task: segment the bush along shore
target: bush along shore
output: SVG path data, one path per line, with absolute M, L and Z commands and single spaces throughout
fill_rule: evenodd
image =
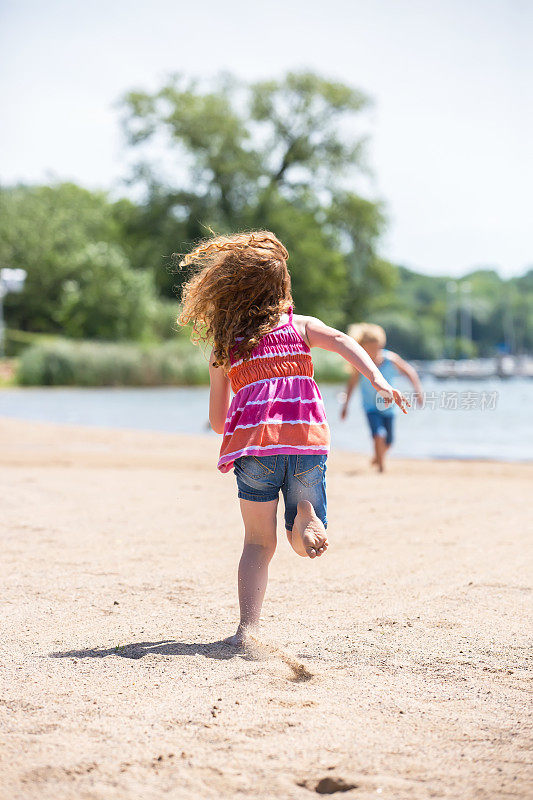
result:
M 51 339 L 32 345 L 24 350 L 19 359 L 14 381 L 21 386 L 83 386 L 87 387 L 110 386 L 188 386 L 209 385 L 208 352 L 186 340 L 170 341 L 161 344 L 109 343 L 60 339 Z M 316 379 L 325 382 L 342 382 L 347 378 L 343 363 L 339 357 L 324 351 L 317 351 L 314 355 Z

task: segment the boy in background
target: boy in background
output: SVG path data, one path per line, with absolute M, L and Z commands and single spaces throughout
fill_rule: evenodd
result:
M 347 384 L 344 402 L 341 412 L 341 419 L 346 419 L 350 399 L 354 389 L 361 381 L 361 393 L 363 408 L 366 414 L 374 444 L 374 457 L 371 463 L 376 466 L 379 472 L 384 472 L 385 456 L 393 441 L 395 409 L 394 404 L 387 406 L 368 380 L 357 371 L 353 370 Z M 416 399 L 422 401 L 422 387 L 416 370 L 396 353 L 385 349 L 386 337 L 384 329 L 378 325 L 366 323 L 349 326 L 348 333 L 364 348 L 388 382 L 392 383 L 398 372 L 406 376 L 413 385 Z

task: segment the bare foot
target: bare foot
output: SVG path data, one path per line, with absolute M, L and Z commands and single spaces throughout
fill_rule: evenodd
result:
M 252 636 L 255 629 L 251 627 L 246 627 L 240 624 L 239 625 L 236 632 L 234 635 L 224 639 L 224 643 L 232 646 L 239 647 L 244 647 L 249 640 Z
M 291 539 L 291 544 L 294 550 L 300 555 L 306 557 L 313 558 L 323 555 L 327 549 L 328 543 L 326 532 L 322 523 L 315 513 L 312 504 L 308 501 L 303 501 L 298 504 L 297 515 L 295 519 Z

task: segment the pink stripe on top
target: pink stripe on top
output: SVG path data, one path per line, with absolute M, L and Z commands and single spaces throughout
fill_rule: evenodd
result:
M 329 430 L 321 395 L 313 377 L 313 369 L 310 348 L 293 326 L 291 307 L 288 322 L 274 329 L 262 339 L 246 360 L 233 359 L 229 374 L 234 396 L 229 408 L 225 425 L 218 467 L 223 472 L 229 471 L 236 459 L 243 455 L 310 454 L 327 454 L 329 450 Z
M 326 420 L 324 410 L 314 401 L 303 404 L 299 398 L 295 398 L 293 402 L 285 401 L 279 401 L 275 399 L 260 406 L 254 405 L 246 405 L 243 411 L 234 412 L 231 418 L 227 419 L 227 426 L 224 432 L 231 433 L 238 427 L 261 424 L 261 423 L 294 421 L 313 422 L 324 424 Z

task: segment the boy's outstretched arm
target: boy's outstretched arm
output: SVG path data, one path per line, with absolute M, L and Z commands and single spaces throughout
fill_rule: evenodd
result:
M 210 383 L 209 419 L 212 429 L 217 433 L 222 434 L 224 430 L 224 426 L 230 402 L 230 382 L 222 367 L 213 367 L 214 356 L 211 352 L 209 363 Z
M 348 410 L 348 406 L 351 398 L 351 396 L 359 381 L 359 374 L 360 374 L 357 370 L 353 370 L 348 380 L 346 387 L 344 401 L 343 405 L 341 409 L 341 419 L 346 419 Z
M 423 391 L 419 376 L 414 367 L 403 359 L 396 353 L 388 350 L 388 352 L 390 359 L 398 370 L 409 379 L 415 391 L 417 400 L 418 399 L 421 403 L 423 399 Z
M 305 329 L 307 341 L 311 347 L 317 347 L 337 353 L 366 377 L 385 400 L 396 403 L 405 414 L 407 402 L 400 392 L 388 383 L 368 354 L 353 338 L 342 332 L 328 326 L 316 318 L 305 317 Z

